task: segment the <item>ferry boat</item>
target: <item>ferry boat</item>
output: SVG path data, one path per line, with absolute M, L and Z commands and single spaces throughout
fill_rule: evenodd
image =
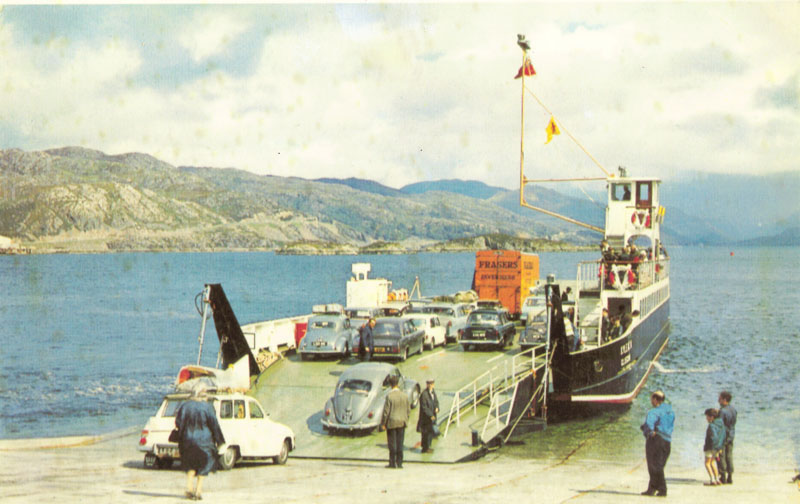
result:
M 528 179 L 524 173 L 525 93 L 534 94 L 525 85 L 527 72 L 521 70 L 522 88 L 522 131 L 520 147 L 520 205 L 595 231 L 603 236 L 598 260 L 579 263 L 575 282 L 548 283 L 545 287 L 550 306 L 547 333 L 550 391 L 547 398 L 551 417 L 569 416 L 579 412 L 630 404 L 642 388 L 657 359 L 668 343 L 670 286 L 669 279 L 669 259 L 661 241 L 660 230 L 665 211 L 660 204 L 660 179 L 628 175 L 626 168 L 619 167 L 618 173 L 610 173 L 592 158 L 606 174 L 600 178 L 548 179 L 538 180 Z M 531 183 L 603 181 L 606 185 L 605 226 L 601 228 L 528 204 L 525 199 L 525 186 Z M 523 52 L 523 69 L 530 65 L 529 44 L 521 34 L 517 41 Z M 549 110 L 542 105 L 550 115 L 549 137 L 564 130 Z M 568 286 L 574 292 L 562 302 L 562 295 Z

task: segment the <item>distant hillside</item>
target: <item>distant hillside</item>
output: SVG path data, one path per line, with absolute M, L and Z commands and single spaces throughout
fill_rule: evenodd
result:
M 458 179 L 451 179 L 449 180 L 427 181 L 410 184 L 405 186 L 400 189 L 403 193 L 410 194 L 423 194 L 428 192 L 437 191 L 454 193 L 478 199 L 488 199 L 499 193 L 504 193 L 508 190 L 490 186 L 482 182 L 474 181 L 466 181 Z
M 187 250 L 278 250 L 292 243 L 305 250 L 308 244 L 339 244 L 343 250 L 360 250 L 377 242 L 420 247 L 462 239 L 467 243 L 479 236 L 506 235 L 529 241 L 543 240 L 574 245 L 597 244 L 600 234 L 520 207 L 518 192 L 471 181 L 447 180 L 414 184 L 397 190 L 363 179 L 307 179 L 258 175 L 234 168 L 176 167 L 143 153 L 112 155 L 84 148 L 67 147 L 42 151 L 0 150 L 0 233 L 35 251 Z M 765 244 L 796 244 L 800 205 L 795 195 L 800 191 L 800 173 L 759 177 L 712 175 L 663 182 L 661 203 L 668 209 L 662 235 L 667 245 L 741 243 L 749 240 Z M 529 186 L 525 196 L 529 203 L 602 228 L 606 207 L 602 195 L 591 200 L 584 194 L 566 195 L 548 186 Z
M 346 179 L 330 178 L 323 178 L 313 179 L 314 181 L 319 182 L 333 184 L 339 184 L 347 186 L 357 190 L 387 196 L 397 196 L 402 194 L 401 190 L 394 189 L 373 181 L 351 177 Z
M 581 243 L 587 239 L 575 231 L 544 223 L 536 216 L 521 217 L 490 201 L 449 193 L 404 194 L 367 181 L 350 180 L 346 183 L 321 182 L 290 177 L 259 176 L 242 170 L 195 167 L 175 167 L 145 154 L 133 153 L 113 156 L 83 148 L 70 147 L 30 153 L 15 149 L 0 151 L 0 188 L 4 192 L 0 205 L 0 235 L 18 238 L 38 251 L 171 250 L 274 250 L 290 243 L 318 242 L 348 244 L 359 248 L 374 242 L 434 242 L 499 233 L 522 237 Z
M 779 234 L 771 236 L 758 238 L 739 242 L 740 245 L 751 246 L 800 246 L 800 227 L 795 226 L 784 231 Z

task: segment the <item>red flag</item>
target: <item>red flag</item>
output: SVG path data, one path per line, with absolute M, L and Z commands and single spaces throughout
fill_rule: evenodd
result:
M 519 69 L 515 79 L 520 79 L 523 75 L 523 70 L 525 76 L 531 76 L 537 74 L 531 62 L 529 57 L 526 57 L 525 60 L 524 65 Z

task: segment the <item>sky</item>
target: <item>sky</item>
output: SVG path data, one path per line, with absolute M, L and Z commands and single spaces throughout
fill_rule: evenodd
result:
M 800 2 L 763 3 L 373 3 L 342 4 L 174 5 L 6 5 L 0 12 L 0 149 L 40 150 L 76 145 L 113 154 L 144 152 L 176 166 L 234 167 L 262 174 L 305 177 L 368 178 L 394 188 L 420 181 L 456 178 L 478 180 L 494 186 L 515 188 L 519 180 L 522 99 L 525 95 L 524 137 L 525 173 L 528 178 L 597 177 L 624 165 L 630 173 L 670 178 L 689 172 L 764 174 L 800 170 Z M 536 75 L 522 81 L 513 79 L 523 61 L 516 34 L 526 34 Z M 552 112 L 562 132 L 547 144 L 545 130 Z

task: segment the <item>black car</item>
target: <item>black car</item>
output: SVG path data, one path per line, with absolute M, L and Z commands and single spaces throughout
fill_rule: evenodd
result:
M 494 346 L 501 349 L 513 342 L 516 331 L 507 309 L 478 309 L 470 313 L 467 319 L 467 325 L 462 334 L 460 341 L 465 350 L 474 346 L 479 347 Z
M 373 358 L 397 358 L 402 361 L 406 360 L 408 356 L 417 353 L 422 353 L 424 341 L 424 330 L 415 326 L 411 321 L 405 318 L 392 317 L 378 318 L 373 331 L 374 354 Z

